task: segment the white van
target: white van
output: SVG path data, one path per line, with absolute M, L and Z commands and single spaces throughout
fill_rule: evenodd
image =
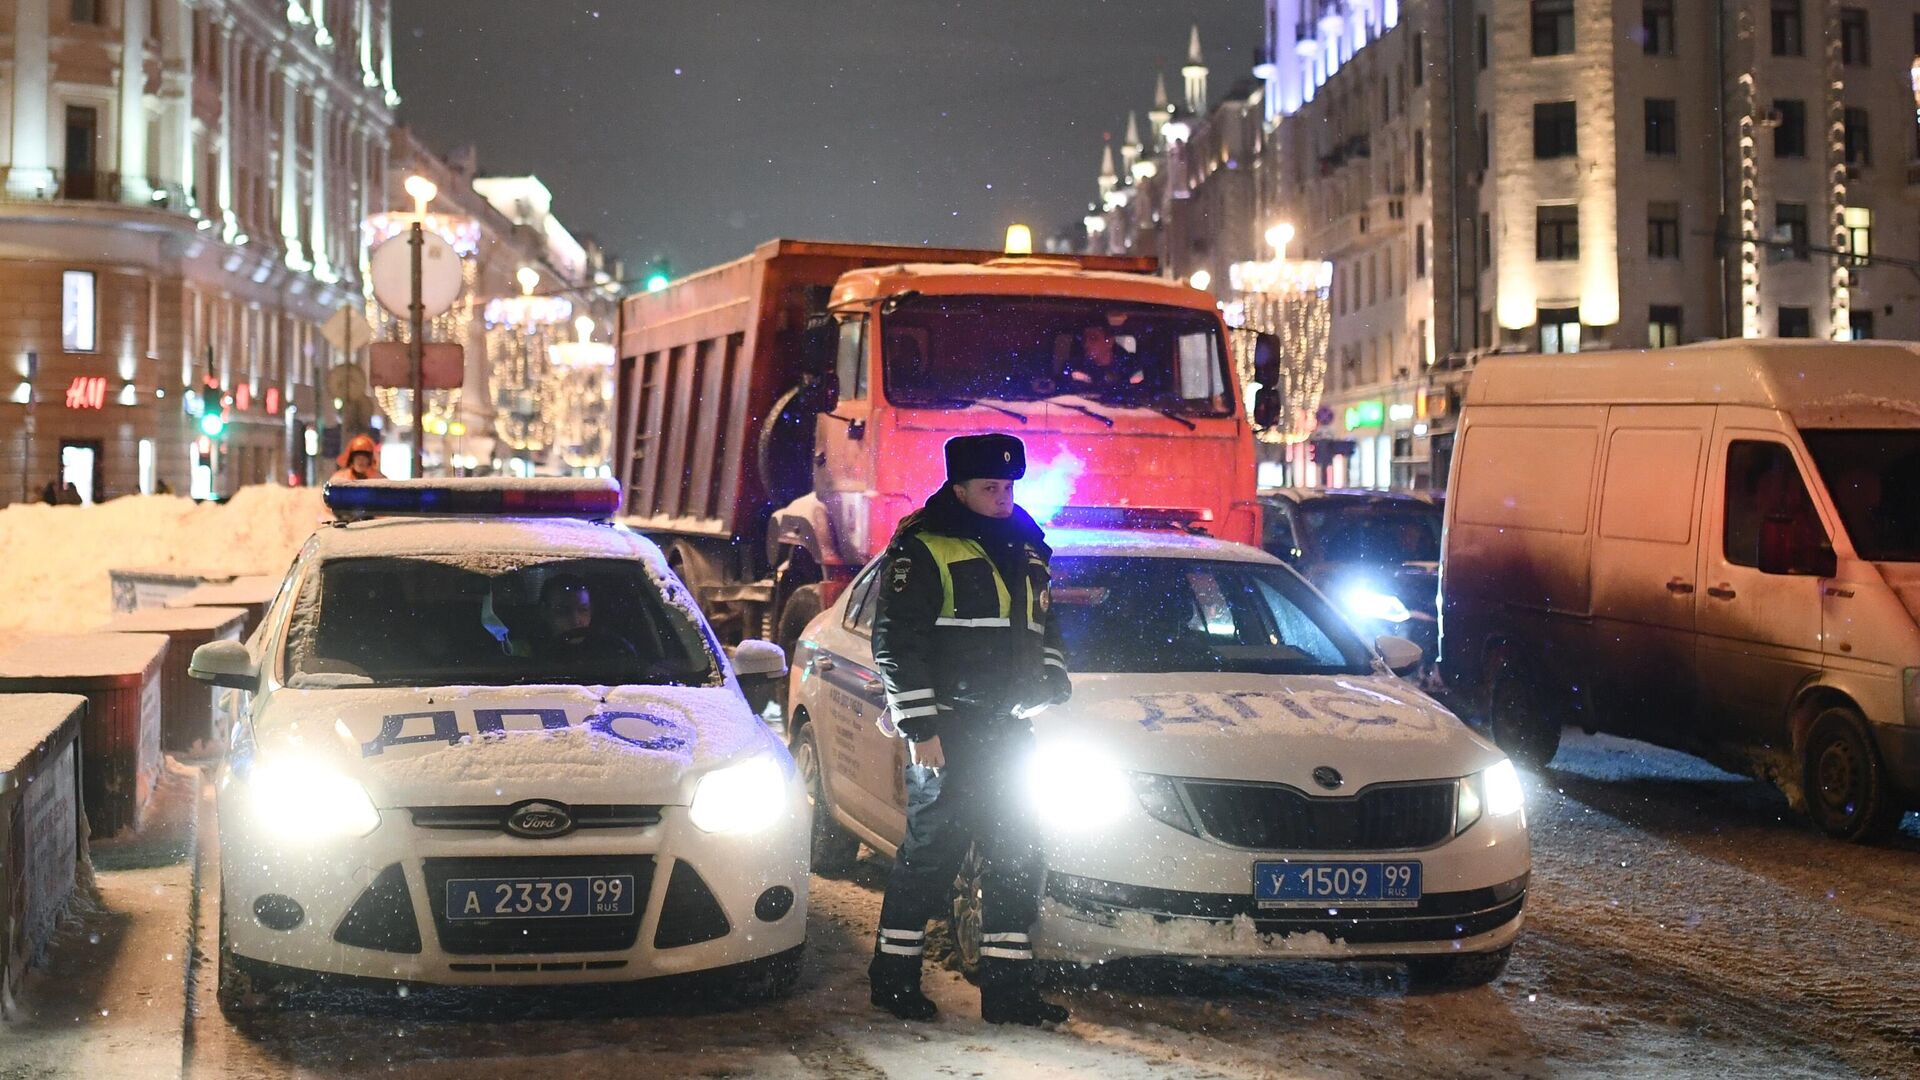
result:
M 1920 345 L 1833 342 L 1721 341 L 1668 350 L 1490 358 L 1479 366 L 1468 390 L 1454 460 L 1443 551 L 1441 671 L 1452 688 L 1479 702 L 1499 745 L 1518 758 L 1542 764 L 1554 756 L 1562 723 L 1623 734 L 1690 751 L 1775 782 L 1829 835 L 1859 841 L 1889 832 L 1920 803 Z

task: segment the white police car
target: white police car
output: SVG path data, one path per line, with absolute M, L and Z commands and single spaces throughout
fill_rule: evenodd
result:
M 749 641 L 727 656 L 652 542 L 608 521 L 619 499 L 610 483 L 567 481 L 434 481 L 334 484 L 326 497 L 343 522 L 320 528 L 306 543 L 251 643 L 213 642 L 193 654 L 194 677 L 244 690 L 219 776 L 220 1004 L 231 1009 L 262 1005 L 270 989 L 312 973 L 438 984 L 592 983 L 724 969 L 755 993 L 783 994 L 796 978 L 806 931 L 809 807 L 787 749 L 746 706 L 737 678 L 781 676 L 786 666 L 777 646 Z
M 1305 958 L 1405 960 L 1415 981 L 1434 986 L 1474 985 L 1498 976 L 1520 929 L 1531 860 L 1520 781 L 1504 755 L 1394 671 L 1417 667 L 1421 650 L 1405 639 L 1382 637 L 1369 648 L 1324 598 L 1278 560 L 1251 547 L 1180 533 L 1055 528 L 1051 603 L 1068 649 L 1075 696 L 1036 717 L 1029 807 L 1041 821 L 1048 867 L 1034 945 L 1037 957 L 1087 963 L 1140 954 L 1232 962 Z M 828 870 L 850 863 L 861 841 L 882 852 L 894 851 L 904 831 L 904 745 L 875 726 L 885 699 L 870 653 L 877 566 L 870 566 L 801 636 L 790 681 L 791 743 L 814 802 L 814 866 Z M 977 956 L 977 890 L 960 889 L 955 900 L 954 931 L 963 959 Z

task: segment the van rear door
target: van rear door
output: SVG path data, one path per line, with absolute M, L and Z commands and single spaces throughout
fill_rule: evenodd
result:
M 1594 642 L 1599 654 L 1593 680 L 1595 706 L 1607 729 L 1671 739 L 1676 731 L 1697 731 L 1694 639 L 1701 484 L 1716 410 L 1712 405 L 1692 406 L 1617 406 L 1611 409 L 1593 568 Z
M 1759 408 L 1726 406 L 1719 409 L 1706 489 L 1708 516 L 1700 559 L 1700 588 L 1696 594 L 1698 687 L 1711 739 L 1727 744 L 1792 751 L 1787 712 L 1797 690 L 1822 668 L 1822 579 L 1809 575 L 1763 573 L 1760 568 L 1761 529 L 1770 517 L 1818 543 L 1833 535 L 1808 493 L 1811 464 L 1782 428 L 1778 415 Z

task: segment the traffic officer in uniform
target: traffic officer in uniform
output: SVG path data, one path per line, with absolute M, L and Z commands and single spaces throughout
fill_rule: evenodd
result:
M 1033 1025 L 1065 1021 L 1067 1010 L 1038 996 L 1029 932 L 1037 916 L 1042 856 L 1020 774 L 1033 741 L 1028 715 L 1071 695 L 1061 640 L 1050 613 L 1050 554 L 1039 525 L 1013 502 L 1013 485 L 1026 471 L 1021 440 L 1003 433 L 957 437 L 945 444 L 946 483 L 901 524 L 884 557 L 872 640 L 893 723 L 910 742 L 912 764 L 907 771 L 907 828 L 887 884 L 870 972 L 871 1002 L 903 1019 L 930 1020 L 937 1011 L 918 984 L 928 920 L 949 909 L 956 874 L 971 845 L 984 859 L 980 1007 L 987 1022 Z

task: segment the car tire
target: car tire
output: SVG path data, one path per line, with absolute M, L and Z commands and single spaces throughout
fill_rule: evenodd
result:
M 821 584 L 815 583 L 796 588 L 789 596 L 780 610 L 776 632 L 776 643 L 780 645 L 791 664 L 796 654 L 796 647 L 807 626 L 824 608 L 824 591 Z
M 1486 953 L 1467 953 L 1407 959 L 1407 966 L 1410 988 L 1418 993 L 1471 989 L 1488 984 L 1501 975 L 1510 959 L 1511 945 Z
M 1848 706 L 1833 706 L 1821 709 L 1810 726 L 1802 754 L 1802 781 L 1806 810 L 1814 825 L 1830 837 L 1851 842 L 1870 842 L 1886 838 L 1896 830 L 1904 814 L 1862 716 Z
M 1537 770 L 1545 767 L 1556 755 L 1561 740 L 1562 726 L 1557 717 L 1547 709 L 1536 680 L 1531 677 L 1523 661 L 1509 653 L 1496 657 L 1488 681 L 1486 714 L 1488 731 L 1496 745 L 1518 763 Z
M 784 999 L 791 996 L 803 971 L 805 945 L 801 944 L 784 952 L 742 965 L 730 979 L 730 988 L 736 999 L 751 1002 L 764 1002 Z
M 813 807 L 811 838 L 811 865 L 814 872 L 831 876 L 849 873 L 858 861 L 860 840 L 849 833 L 834 819 L 826 797 L 822 761 L 812 723 L 803 721 L 793 741 L 793 755 Z
M 969 980 L 978 982 L 980 972 L 982 935 L 984 861 L 975 849 L 970 849 L 957 876 L 948 917 L 948 934 L 951 946 L 948 956 L 948 965 Z

